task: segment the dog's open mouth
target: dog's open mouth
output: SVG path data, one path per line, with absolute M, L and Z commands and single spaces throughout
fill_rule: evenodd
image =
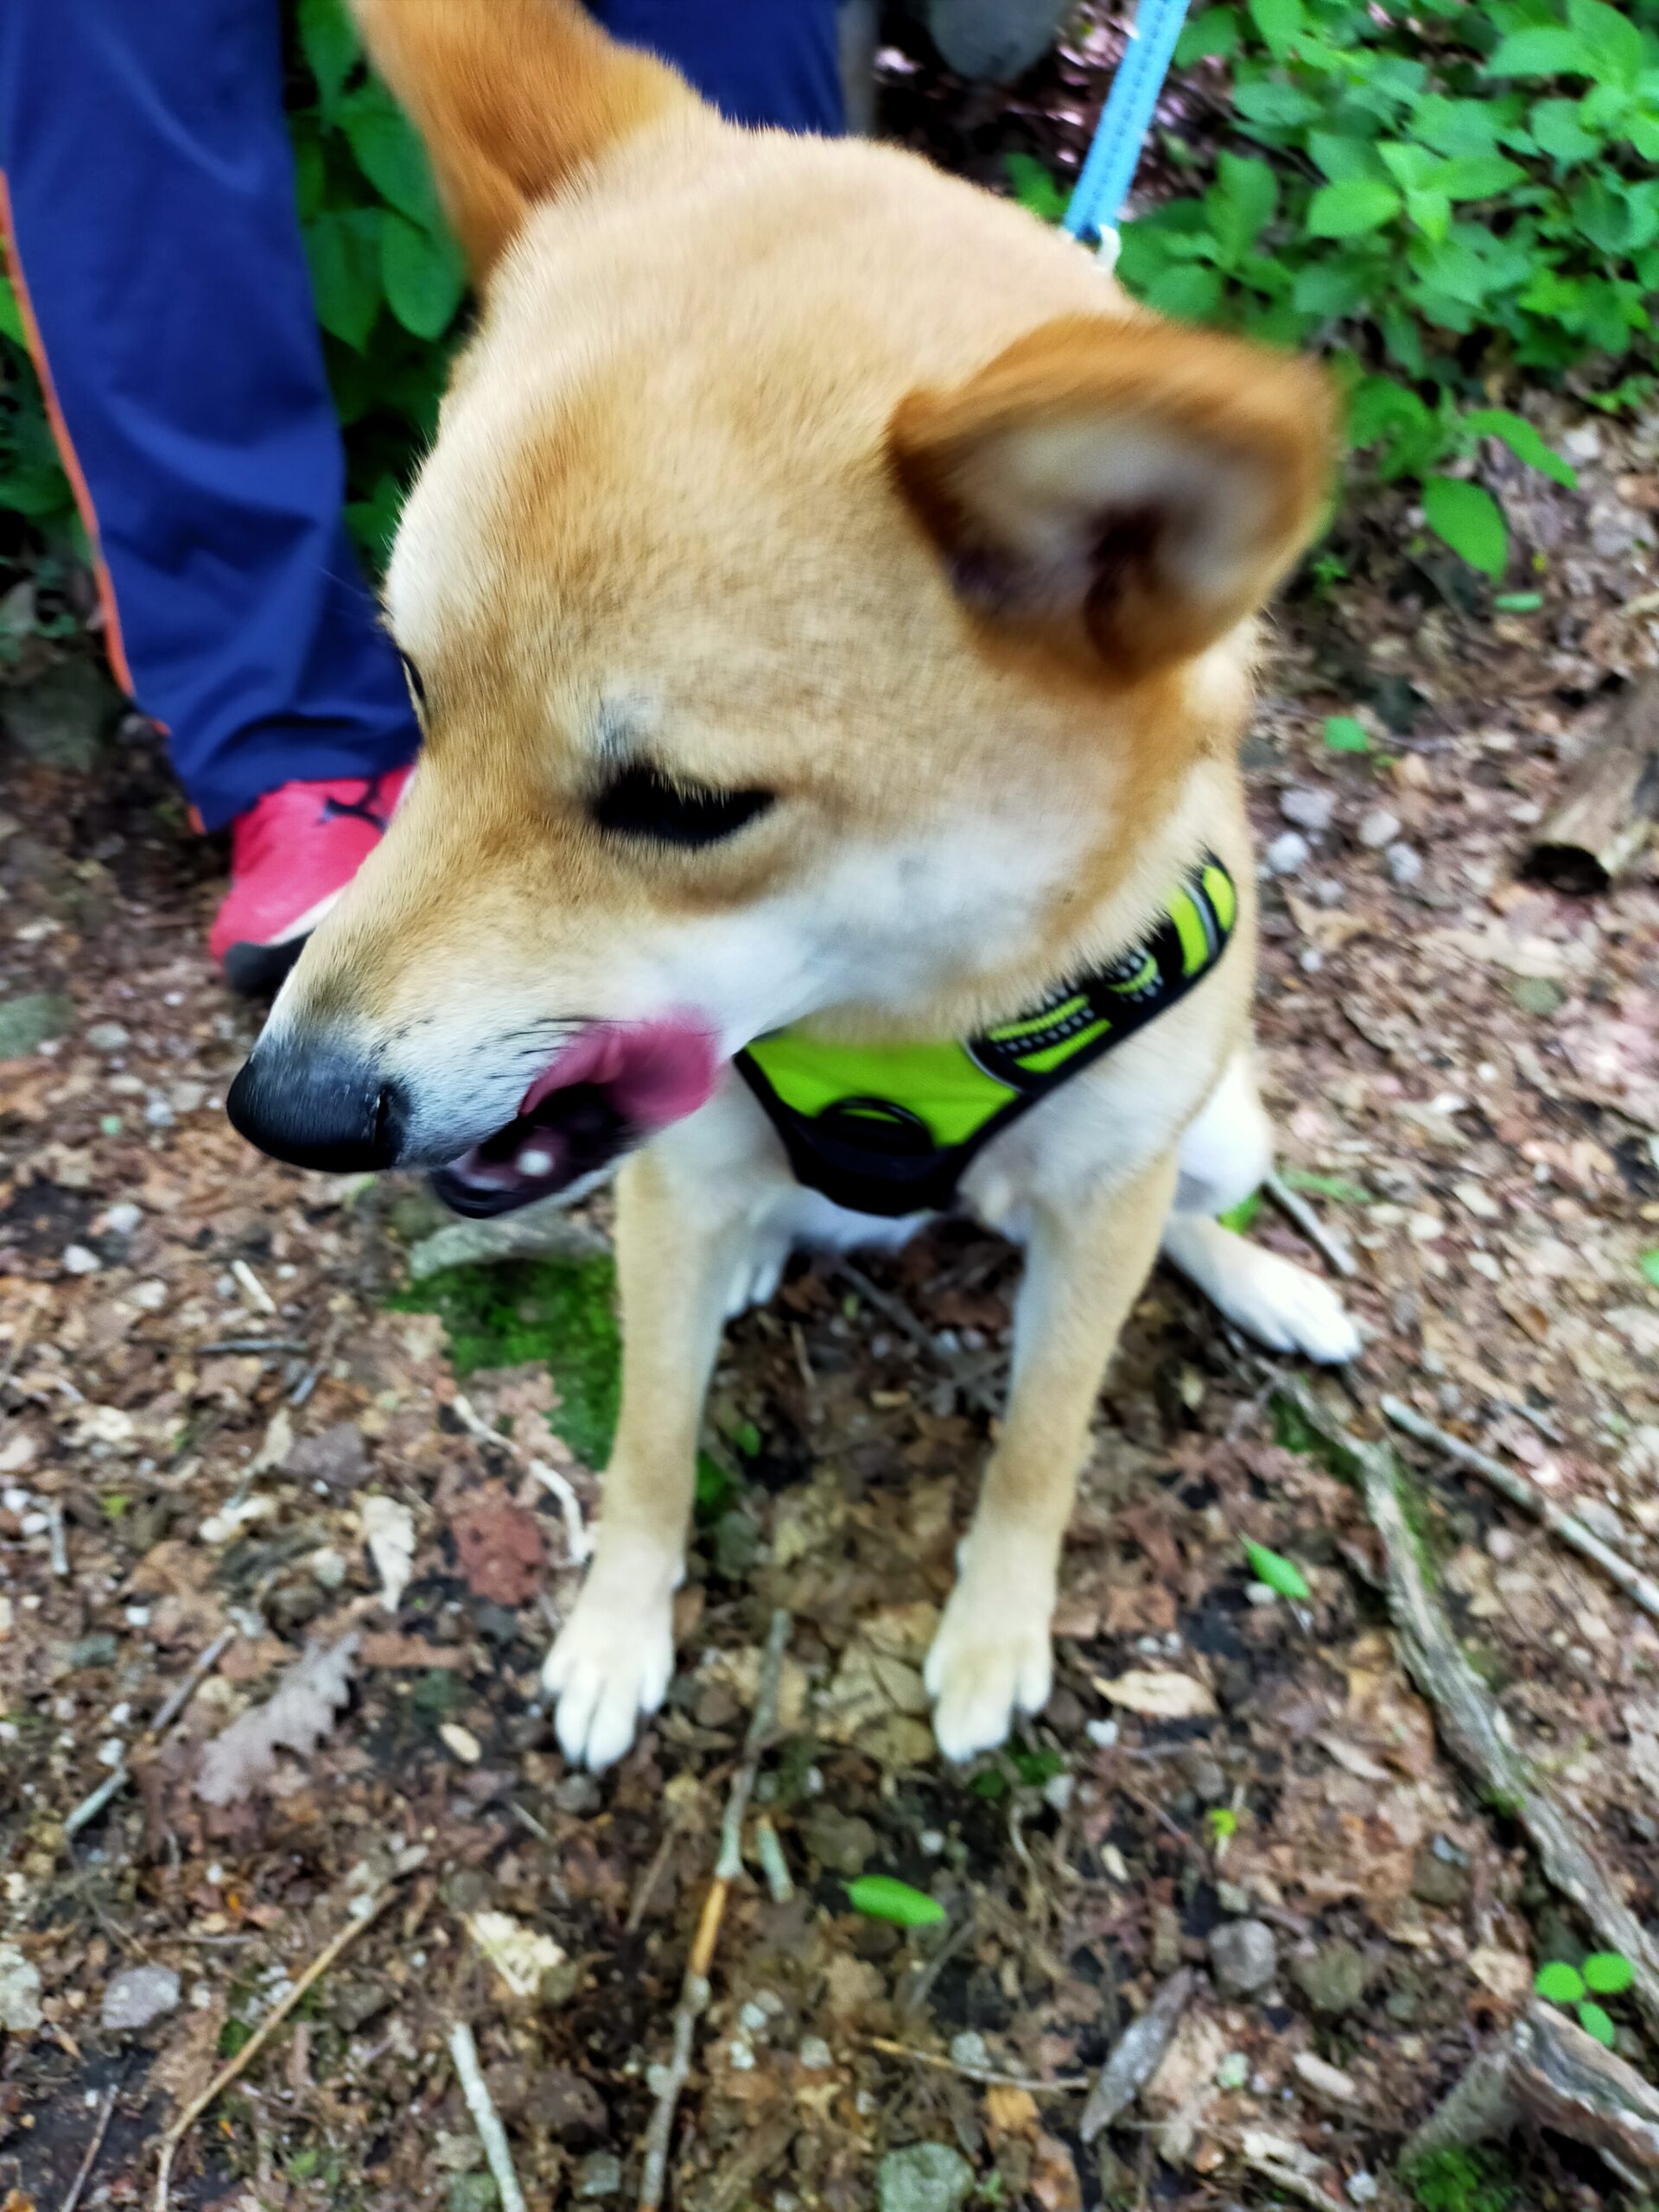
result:
M 451 1210 L 473 1217 L 502 1214 L 568 1189 L 607 1166 L 625 1150 L 704 1103 L 714 1088 L 719 1065 L 714 1042 L 704 1030 L 683 1020 L 632 1024 L 593 1023 L 577 1031 L 531 1087 L 513 1120 L 432 1175 L 432 1188 Z

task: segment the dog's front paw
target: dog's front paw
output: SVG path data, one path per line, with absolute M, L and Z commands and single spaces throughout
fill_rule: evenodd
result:
M 944 1757 L 957 1763 L 1001 1745 L 1009 1733 L 1016 1713 L 1035 1713 L 1046 1703 L 1052 1688 L 1051 1599 L 1020 1598 L 1004 1584 L 965 1573 L 950 1596 L 925 1662 L 925 1682 L 935 1702 L 934 1732 Z
M 1245 1243 L 1243 1262 L 1226 1307 L 1233 1319 L 1269 1349 L 1283 1353 L 1300 1354 L 1323 1363 L 1341 1364 L 1356 1358 L 1362 1346 L 1359 1333 L 1338 1291 L 1319 1276 L 1267 1248 Z
M 596 1563 L 543 1666 L 543 1684 L 556 1699 L 556 1729 L 562 1749 L 571 1762 L 598 1771 L 620 1758 L 633 1742 L 639 1717 L 658 1710 L 673 1673 L 672 1572 L 630 1573 L 601 1560 Z

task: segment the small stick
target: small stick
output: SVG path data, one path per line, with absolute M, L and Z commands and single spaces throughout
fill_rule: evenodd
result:
M 964 1372 L 957 1361 L 942 1349 L 932 1332 L 919 1321 L 899 1300 L 889 1295 L 850 1262 L 842 1258 L 836 1262 L 836 1269 L 857 1294 L 942 1368 L 958 1390 L 995 1421 L 1002 1419 L 1005 1408 L 995 1392 L 977 1378 Z
M 278 1311 L 276 1304 L 246 1261 L 238 1257 L 231 1262 L 230 1271 L 251 1306 L 257 1311 L 273 1317 Z
M 452 2029 L 448 2043 L 505 2212 L 527 2212 L 526 2203 L 517 2178 L 505 2133 L 495 2108 L 480 2064 L 471 2026 L 458 2021 Z
M 1020 2075 L 954 2059 L 946 2055 L 932 2053 L 891 2038 L 871 2036 L 866 2038 L 869 2047 L 883 2054 L 952 2073 L 981 2084 L 1020 2089 L 1034 2094 L 1073 2093 L 1090 2087 L 1089 2075 L 1070 2075 L 1045 2080 Z
M 762 1815 L 756 1819 L 754 1829 L 754 1847 L 773 1902 L 780 1905 L 787 1904 L 795 1896 L 795 1888 L 779 1837 L 770 1820 Z
M 1318 2212 L 1345 2212 L 1345 2209 L 1320 2187 L 1295 2171 L 1271 2158 L 1243 2151 L 1241 2154 L 1246 2167 L 1273 2184 L 1276 2188 Z
M 159 1738 L 181 1714 L 230 1643 L 235 1640 L 240 1630 L 230 1625 L 213 1639 L 188 1675 L 162 1703 L 146 1733 L 149 1738 Z M 103 1783 L 70 1812 L 63 1824 L 66 1842 L 98 1815 L 130 1779 L 131 1769 L 125 1758 Z
M 60 1580 L 67 1580 L 70 1571 L 64 1512 L 60 1501 L 54 1499 L 48 1502 L 46 1509 L 48 1514 L 50 1568 L 54 1575 Z
M 639 2212 L 659 2212 L 666 2185 L 668 2160 L 676 2112 L 690 2074 L 696 2024 L 711 1996 L 709 1976 L 732 1882 L 741 1878 L 741 1832 L 763 1753 L 775 1726 L 784 1656 L 791 1626 L 789 1614 L 780 1609 L 772 1615 L 743 1757 L 731 1781 L 715 1872 L 704 1900 L 674 2018 L 672 2050 L 669 2064 L 662 2071 L 656 2101 L 645 2138 L 645 2161 L 638 2203 Z
M 1330 1230 L 1300 1194 L 1292 1190 L 1277 1172 L 1269 1172 L 1261 1187 L 1311 1244 L 1319 1251 L 1333 1271 L 1345 1280 L 1357 1277 L 1358 1268 L 1345 1243 Z
M 1659 1619 L 1659 1584 L 1620 1556 L 1574 1516 L 1557 1506 L 1519 1471 L 1436 1426 L 1398 1398 L 1384 1395 L 1377 1404 L 1389 1423 L 1477 1473 L 1513 1503 L 1541 1522 L 1550 1533 L 1600 1567 L 1642 1609 Z
M 586 1528 L 582 1503 L 573 1486 L 561 1472 L 531 1454 L 514 1440 L 489 1426 L 463 1394 L 457 1391 L 450 1403 L 463 1424 L 479 1441 L 505 1450 L 556 1497 L 561 1508 L 569 1557 L 574 1564 L 583 1564 L 591 1554 L 593 1545 Z
M 1146 2010 L 1126 2030 L 1111 2051 L 1092 2089 L 1079 2122 L 1079 2134 L 1084 2144 L 1090 2144 L 1131 2106 L 1159 2068 L 1170 2048 L 1197 1983 L 1192 1968 L 1180 1968 L 1162 1985 Z
M 247 1336 L 230 1336 L 196 1346 L 195 1356 L 200 1357 L 222 1355 L 301 1354 L 308 1349 L 304 1340 L 293 1338 Z
M 394 1875 L 365 1910 L 346 1925 L 316 1957 L 245 2044 L 174 2123 L 162 2143 L 153 2212 L 168 2212 L 170 2172 L 177 2149 L 198 2119 L 244 2071 L 309 1989 L 380 1916 L 395 1894 L 398 1877 Z M 524 2212 L 521 2198 L 518 2212 Z
M 121 2084 L 118 2079 L 107 2090 L 91 2139 L 80 2165 L 61 2207 L 61 2212 L 74 2212 L 94 2169 L 111 2122 Z

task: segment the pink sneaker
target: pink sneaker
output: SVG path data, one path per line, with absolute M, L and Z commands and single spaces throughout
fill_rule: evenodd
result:
M 252 997 L 274 992 L 296 961 L 308 935 L 317 925 L 384 833 L 411 772 L 407 766 L 372 778 L 290 782 L 265 795 L 232 823 L 231 885 L 210 933 L 210 950 L 236 990 Z

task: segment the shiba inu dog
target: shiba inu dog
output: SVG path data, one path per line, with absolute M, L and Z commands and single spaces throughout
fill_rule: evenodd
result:
M 1262 1179 L 1271 1149 L 1248 1057 L 1255 903 L 1236 747 L 1249 711 L 1255 614 L 1312 531 L 1326 483 L 1332 410 L 1309 365 L 1135 311 L 1086 253 L 1020 211 L 894 149 L 731 128 L 663 66 L 610 43 L 569 0 L 357 0 L 373 57 L 419 125 L 483 302 L 398 534 L 385 603 L 426 729 L 423 757 L 388 836 L 306 948 L 231 1096 L 232 1118 L 257 1145 L 301 1165 L 426 1167 L 461 1211 L 498 1212 L 581 1184 L 618 1158 L 624 1395 L 593 1566 L 545 1670 L 566 1753 L 598 1768 L 620 1757 L 668 1686 L 701 1404 L 724 1317 L 770 1290 L 791 1245 L 906 1236 L 928 1209 L 960 1203 L 1025 1246 L 1009 1403 L 926 1670 L 940 1747 L 957 1759 L 993 1745 L 1048 1696 L 1058 1559 L 1104 1365 L 1160 1246 L 1226 1313 L 1273 1346 L 1341 1360 L 1357 1339 L 1327 1287 L 1215 1221 Z

